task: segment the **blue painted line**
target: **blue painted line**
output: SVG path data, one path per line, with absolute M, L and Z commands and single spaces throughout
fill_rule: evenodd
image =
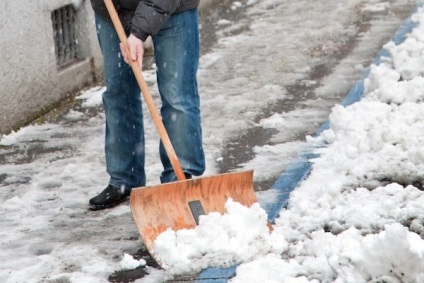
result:
M 237 266 L 232 266 L 228 268 L 209 268 L 203 271 L 197 278 L 195 282 L 208 283 L 225 283 L 227 282 L 229 278 L 233 277 L 236 271 Z
M 266 205 L 264 208 L 268 215 L 268 219 L 273 223 L 278 216 L 280 212 L 288 203 L 290 194 L 295 188 L 299 186 L 302 181 L 306 179 L 312 169 L 312 164 L 310 160 L 319 156 L 313 152 L 320 146 L 317 145 L 313 146 L 308 146 L 301 152 L 296 160 L 292 162 L 271 187 L 268 191 L 275 196 L 274 202 Z M 237 265 L 227 268 L 208 268 L 201 272 L 197 278 L 192 282 L 201 283 L 226 283 L 231 277 L 235 276 Z M 347 106 L 359 101 L 363 97 L 364 91 L 364 81 L 368 76 L 370 71 L 367 69 L 361 79 L 354 85 L 340 105 Z M 405 40 L 407 36 L 417 25 L 410 17 L 402 24 L 391 40 L 397 45 L 401 44 Z M 390 57 L 389 51 L 383 49 L 374 60 L 372 64 L 379 65 L 382 57 Z M 329 121 L 326 121 L 318 130 L 316 133 L 317 136 L 325 130 L 329 128 Z M 417 4 L 412 14 L 415 14 L 419 8 L 424 7 L 424 1 Z

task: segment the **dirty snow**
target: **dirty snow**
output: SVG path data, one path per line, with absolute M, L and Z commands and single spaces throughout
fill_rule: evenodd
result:
M 228 214 L 203 216 L 197 229 L 174 232 L 168 231 L 159 237 L 155 247 L 158 257 L 162 257 L 166 271 L 147 267 L 150 275 L 135 282 L 163 282 L 176 274 L 199 270 L 209 265 L 226 266 L 238 263 L 237 274 L 230 282 L 282 282 L 286 283 L 327 282 L 424 282 L 424 193 L 421 189 L 424 178 L 424 104 L 423 77 L 424 11 L 420 8 L 413 18 L 420 24 L 399 47 L 389 43 L 385 46 L 392 56 L 378 66 L 372 66 L 369 78 L 365 82 L 365 97 L 359 102 L 347 107 L 335 106 L 330 116 L 330 128 L 317 137 L 308 137 L 308 143 L 322 145 L 310 176 L 292 193 L 288 206 L 275 221 L 274 229 L 271 234 L 266 224 L 266 215 L 259 204 L 247 209 L 232 201 L 227 202 Z M 85 204 L 105 183 L 103 152 L 103 115 L 89 116 L 89 108 L 100 105 L 102 88 L 95 88 L 79 96 L 84 102 L 81 110 L 68 112 L 65 123 L 28 126 L 1 139 L 2 151 L 14 146 L 21 148 L 23 153 L 19 156 L 5 155 L 5 163 L 0 166 L 2 181 L 0 195 L 0 282 L 106 282 L 109 275 L 117 270 L 135 267 L 138 263 L 127 254 L 140 246 L 128 206 L 123 205 L 105 212 L 87 212 Z M 346 10 L 362 9 L 379 12 L 390 7 L 392 2 L 366 1 L 328 1 L 312 8 L 323 17 L 314 22 L 298 21 L 298 13 L 305 10 L 306 2 L 276 0 L 250 1 L 249 16 L 258 18 L 251 27 L 255 42 L 248 35 L 230 36 L 223 32 L 216 51 L 202 57 L 199 81 L 203 94 L 205 145 L 208 161 L 208 175 L 216 173 L 215 160 L 221 159 L 220 150 L 227 137 L 232 133 L 249 127 L 261 107 L 285 95 L 283 84 L 306 78 L 311 59 L 297 51 L 301 47 L 294 45 L 308 38 L 304 44 L 322 43 L 320 53 L 335 47 L 330 35 L 345 32 Z M 278 143 L 256 150 L 257 158 L 245 164 L 243 168 L 253 168 L 259 177 L 265 179 L 275 174 L 275 168 L 284 168 L 288 151 Z M 160 169 L 157 153 L 157 136 L 151 123 L 146 125 L 147 141 L 148 182 L 155 185 Z M 265 127 L 284 127 L 284 121 L 295 121 L 299 114 L 277 113 L 258 123 Z M 311 30 L 308 35 L 286 32 L 293 25 L 315 26 L 320 23 L 324 29 L 331 24 L 322 34 Z M 30 146 L 41 143 L 46 153 L 39 155 Z M 292 17 L 285 18 L 284 25 L 270 25 L 281 18 L 283 11 Z M 277 77 L 276 69 L 283 66 L 286 77 Z M 297 152 L 306 143 L 288 146 Z M 149 84 L 154 85 L 153 74 L 146 72 Z M 363 72 L 363 66 L 357 65 L 353 72 Z M 238 9 L 241 3 L 236 1 L 231 9 Z M 277 56 L 283 50 L 288 55 L 284 58 Z M 287 42 L 282 37 L 292 37 Z M 258 62 L 262 62 L 257 73 Z

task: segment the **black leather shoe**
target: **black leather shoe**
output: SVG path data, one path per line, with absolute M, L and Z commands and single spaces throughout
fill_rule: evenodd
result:
M 98 210 L 115 207 L 116 206 L 125 201 L 130 194 L 130 190 L 124 190 L 124 191 L 117 187 L 110 185 L 108 185 L 101 193 L 89 200 L 89 209 L 92 210 Z

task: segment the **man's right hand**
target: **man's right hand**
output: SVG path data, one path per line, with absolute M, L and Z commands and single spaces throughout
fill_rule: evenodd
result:
M 141 70 L 142 66 L 144 50 L 143 42 L 135 36 L 131 34 L 128 38 L 127 41 L 127 48 L 125 48 L 124 44 L 121 43 L 120 46 L 121 52 L 126 63 L 129 64 L 130 60 L 135 61 L 136 60 Z M 127 50 L 128 52 L 130 54 L 127 54 Z

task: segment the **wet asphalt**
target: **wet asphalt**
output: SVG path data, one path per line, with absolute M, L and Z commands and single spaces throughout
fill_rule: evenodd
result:
M 371 25 L 371 21 L 379 17 L 385 17 L 390 11 L 395 18 L 402 19 L 408 17 L 411 12 L 409 8 L 372 13 L 365 13 L 358 15 L 356 23 L 357 33 L 341 41 L 336 50 L 327 54 L 317 54 L 320 58 L 319 63 L 312 67 L 308 77 L 312 84 L 305 84 L 304 80 L 285 86 L 288 93 L 286 97 L 262 109 L 262 114 L 256 117 L 256 122 L 275 113 L 287 112 L 302 107 L 307 107 L 301 103 L 307 99 L 312 99 L 316 96 L 315 90 L 322 85 L 322 80 L 333 72 L 337 63 L 348 56 L 357 47 L 360 33 L 367 31 Z M 257 126 L 253 126 L 246 131 L 238 133 L 227 141 L 221 156 L 229 156 L 233 158 L 226 158 L 219 165 L 219 172 L 227 172 L 235 170 L 255 156 L 253 150 L 254 146 L 262 146 L 268 144 L 276 131 Z M 234 10 L 230 8 L 231 1 L 223 1 L 214 7 L 201 12 L 201 54 L 207 54 L 217 41 L 217 32 L 219 28 L 216 24 L 217 19 L 228 19 L 235 22 L 246 18 L 246 5 Z M 47 150 L 57 150 L 66 151 L 66 148 L 51 148 L 47 149 L 34 144 L 34 147 L 16 147 L 6 150 L 0 150 L 0 163 L 4 163 L 8 156 L 23 156 L 16 162 L 31 163 L 30 156 L 43 153 Z M 71 96 L 58 104 L 55 109 L 39 118 L 35 123 L 47 121 L 52 122 L 59 121 L 71 109 L 77 109 L 81 107 L 80 103 Z M 109 277 L 109 282 L 132 282 L 144 276 L 147 272 L 142 268 L 130 271 L 116 272 Z M 299 140 L 304 141 L 307 135 L 314 135 L 319 125 L 312 125 L 308 128 L 293 132 L 290 137 L 292 141 Z M 326 110 L 329 114 L 332 107 L 344 98 L 348 90 L 345 87 L 331 97 L 327 97 Z M 377 55 L 382 45 L 390 39 L 392 33 L 388 33 L 387 36 L 374 44 L 373 50 L 368 50 L 368 54 Z M 140 249 L 138 253 L 132 256 L 136 258 L 145 258 L 149 266 L 158 267 L 144 249 Z M 265 188 L 270 188 L 278 176 L 268 180 L 255 183 L 255 190 L 261 190 Z M 193 277 L 177 278 L 174 282 L 191 282 Z M 145 59 L 145 68 L 149 68 L 154 58 L 150 56 Z M 348 78 L 351 87 L 361 77 Z M 92 109 L 90 114 L 94 117 L 98 114 L 99 109 Z M 364 62 L 370 64 L 374 57 L 369 56 Z M 247 31 L 241 29 L 232 31 L 235 34 Z M 7 177 L 0 174 L 0 183 Z M 26 150 L 26 154 L 21 153 Z M 324 123 L 325 119 L 320 122 Z
M 312 67 L 307 79 L 315 83 L 305 84 L 305 80 L 299 81 L 285 87 L 288 93 L 286 97 L 263 109 L 262 114 L 256 117 L 255 122 L 259 122 L 263 118 L 269 117 L 274 113 L 290 112 L 300 107 L 305 107 L 302 102 L 316 97 L 315 90 L 322 85 L 322 80 L 333 72 L 337 63 L 347 57 L 358 46 L 360 34 L 366 32 L 371 26 L 371 21 L 381 17 L 385 17 L 389 13 L 400 19 L 407 18 L 411 12 L 408 6 L 404 9 L 360 14 L 355 22 L 357 33 L 348 38 L 343 39 L 336 50 L 328 54 L 318 54 L 320 61 Z M 268 129 L 258 126 L 254 126 L 246 131 L 240 132 L 227 141 L 221 156 L 231 156 L 218 164 L 220 173 L 228 172 L 239 169 L 242 164 L 254 158 L 255 154 L 252 149 L 256 146 L 261 146 L 272 143 L 270 141 L 275 133 L 274 129 Z M 201 16 L 201 34 L 202 54 L 206 54 L 218 40 L 216 36 L 218 29 L 215 23 L 219 19 L 226 19 L 236 22 L 246 18 L 246 7 L 234 10 L 230 8 L 231 2 L 223 1 L 210 12 L 204 12 Z M 137 278 L 144 276 L 145 272 L 142 267 L 132 271 L 115 273 L 108 279 L 112 282 L 131 282 Z M 306 136 L 315 134 L 321 124 L 312 124 L 310 128 L 294 131 L 287 142 L 299 140 L 304 141 Z M 380 50 L 382 45 L 391 39 L 392 34 L 388 33 L 386 37 L 380 38 L 381 42 L 375 42 L 373 50 L 367 50 L 368 54 L 374 54 L 360 64 L 369 65 Z M 332 106 L 342 101 L 349 89 L 341 88 L 339 92 L 328 98 L 326 103 L 328 115 L 330 113 Z M 271 187 L 279 176 L 263 181 L 254 183 L 254 188 L 258 191 Z M 141 250 L 134 257 L 142 258 L 148 261 L 150 266 L 159 267 L 149 256 L 145 250 Z M 172 283 L 193 282 L 196 277 L 192 275 L 176 278 Z M 348 85 L 353 86 L 361 77 L 351 77 Z M 241 29 L 233 31 L 233 35 L 247 31 Z M 320 123 L 326 123 L 325 118 Z
M 360 35 L 368 31 L 371 27 L 372 21 L 382 17 L 386 17 L 391 13 L 393 17 L 400 19 L 406 19 L 411 13 L 410 7 L 406 6 L 400 9 L 387 11 L 375 12 L 367 12 L 358 14 L 356 22 L 356 33 L 347 38 L 343 38 L 339 43 L 337 48 L 330 53 L 324 54 L 311 50 L 311 56 L 319 56 L 320 60 L 313 66 L 312 66 L 307 78 L 285 86 L 288 95 L 262 110 L 262 114 L 256 117 L 255 122 L 259 122 L 261 119 L 269 117 L 275 113 L 289 112 L 299 108 L 306 107 L 302 102 L 308 100 L 312 100 L 318 98 L 314 91 L 319 87 L 323 85 L 322 80 L 333 73 L 338 62 L 348 57 L 351 52 L 358 46 L 360 39 Z M 254 158 L 255 154 L 252 149 L 256 146 L 262 146 L 273 143 L 270 141 L 275 133 L 274 129 L 267 129 L 260 126 L 254 126 L 244 132 L 239 133 L 226 142 L 222 156 L 230 156 L 233 158 L 226 158 L 219 165 L 219 169 L 220 173 L 236 170 L 241 164 L 245 163 Z M 342 101 L 352 86 L 361 79 L 360 75 L 356 77 L 345 78 L 348 82 L 348 89 L 341 87 L 339 91 L 332 96 L 327 98 L 323 104 L 327 106 L 325 110 L 329 115 L 332 107 Z M 306 136 L 314 136 L 320 126 L 326 122 L 326 118 L 317 124 L 313 124 L 307 129 L 295 130 L 290 134 L 291 139 L 285 142 L 297 141 L 305 141 Z M 381 49 L 382 45 L 389 41 L 393 33 L 388 33 L 372 45 L 371 50 L 367 50 L 365 54 L 371 54 L 360 63 L 366 66 L 370 65 Z M 226 15 L 230 20 L 235 21 L 245 17 L 245 9 L 233 11 L 224 5 L 217 8 L 220 9 L 220 15 Z M 213 26 L 205 25 L 204 34 L 206 49 L 209 44 L 213 43 L 215 30 Z M 265 181 L 255 182 L 255 190 L 258 191 L 272 187 L 279 175 Z M 214 21 L 213 16 L 207 16 L 201 23 Z M 306 85 L 305 81 L 314 82 Z M 242 29 L 236 32 L 244 32 Z

